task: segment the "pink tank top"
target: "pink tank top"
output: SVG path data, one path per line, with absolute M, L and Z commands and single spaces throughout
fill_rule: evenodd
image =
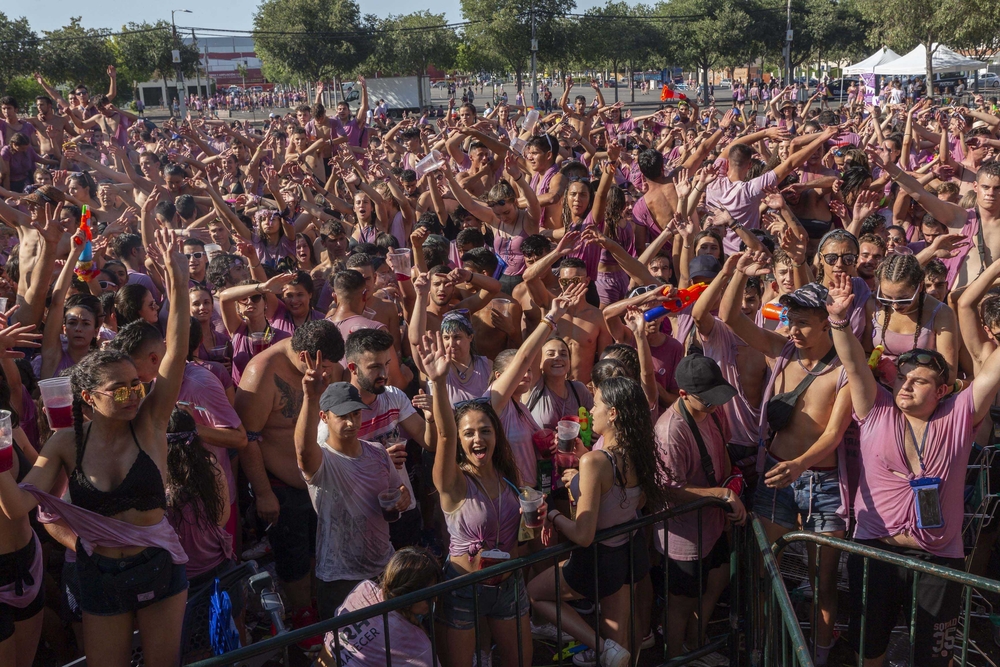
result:
M 484 492 L 478 480 L 473 480 L 469 474 L 463 472 L 467 486 L 465 501 L 453 512 L 445 512 L 445 521 L 450 537 L 449 554 L 454 557 L 465 556 L 475 557 L 482 550 L 497 549 L 511 553 L 516 546 L 520 519 L 519 501 L 509 483 L 502 482 L 499 496 L 495 499 L 489 498 Z
M 932 350 L 936 350 L 936 337 L 933 324 L 936 316 L 944 304 L 939 302 L 932 312 L 929 321 L 921 326 L 915 345 L 913 334 L 904 334 L 885 329 L 884 325 L 873 318 L 873 345 L 884 344 L 885 350 L 882 357 L 894 362 L 902 354 L 916 348 Z
M 597 522 L 597 531 L 621 525 L 636 518 L 643 492 L 641 486 L 625 487 L 626 482 L 621 473 L 611 452 L 601 449 L 600 451 L 610 460 L 614 471 L 614 485 L 600 497 Z M 602 542 L 605 546 L 614 547 L 624 544 L 629 540 L 629 534 L 623 534 Z M 573 498 L 579 498 L 580 475 L 575 475 L 570 482 L 570 488 Z

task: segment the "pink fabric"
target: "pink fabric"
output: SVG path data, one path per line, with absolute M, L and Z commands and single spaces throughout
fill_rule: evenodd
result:
M 20 487 L 32 494 L 38 502 L 38 519 L 40 523 L 53 523 L 62 519 L 79 537 L 82 545 L 88 555 L 92 555 L 95 547 L 121 548 L 138 547 L 162 548 L 170 553 L 173 564 L 185 564 L 189 560 L 175 532 L 166 516 L 157 524 L 149 526 L 140 526 L 101 515 L 68 503 L 56 497 L 41 491 L 30 484 L 21 484 Z
M 730 437 L 729 427 L 723 415 L 719 415 L 722 432 L 718 430 L 715 420 L 710 415 L 697 425 L 706 448 L 712 458 L 714 470 L 718 479 L 709 481 L 702 465 L 698 446 L 690 428 L 682 416 L 672 407 L 665 412 L 656 423 L 654 430 L 659 455 L 672 476 L 667 485 L 674 488 L 694 487 L 699 488 L 717 487 L 725 475 L 727 455 L 725 446 Z M 682 561 L 698 560 L 698 513 L 687 513 L 668 522 L 669 539 L 667 549 L 669 558 Z M 708 508 L 701 511 L 702 527 L 702 559 L 710 551 L 723 532 L 726 516 L 721 508 Z M 664 533 L 662 527 L 658 527 L 656 539 L 658 549 L 662 554 L 664 547 Z
M 341 629 L 339 638 L 341 648 L 340 657 L 344 665 L 359 667 L 383 667 L 390 662 L 394 665 L 407 665 L 411 667 L 434 667 L 430 640 L 421 627 L 410 622 L 398 611 L 388 613 L 388 630 L 390 638 L 390 656 L 386 657 L 383 616 L 375 617 Z M 375 605 L 383 601 L 382 591 L 373 581 L 366 580 L 357 585 L 336 612 L 339 616 Z M 323 640 L 330 656 L 336 656 L 336 647 L 333 632 L 328 632 Z
M 727 159 L 720 158 L 715 161 L 715 165 L 720 171 L 720 176 L 706 187 L 707 204 L 724 208 L 740 223 L 748 230 L 757 229 L 760 225 L 759 205 L 765 189 L 777 185 L 777 178 L 774 171 L 769 171 L 758 177 L 749 181 L 732 182 L 726 175 L 729 167 Z M 728 255 L 739 251 L 739 237 L 730 230 L 724 240 L 724 252 Z
M 168 510 L 168 519 L 176 532 L 181 544 L 189 558 L 186 568 L 188 578 L 192 579 L 215 568 L 225 561 L 234 559 L 233 536 L 220 526 L 197 521 L 192 505 L 188 504 L 182 507 L 179 513 Z
M 512 398 L 500 413 L 499 418 L 514 457 L 521 478 L 520 485 L 525 486 L 535 486 L 537 479 L 537 469 L 536 452 L 532 437 L 534 433 L 540 429 L 528 409 L 515 398 Z
M 712 331 L 707 338 L 701 337 L 704 355 L 717 361 L 725 379 L 737 389 L 737 396 L 723 405 L 722 410 L 732 431 L 729 442 L 746 446 L 757 446 L 759 438 L 760 405 L 751 405 L 746 397 L 737 366 L 737 356 L 739 348 L 748 345 L 734 333 L 729 326 L 717 318 Z
M 684 346 L 673 338 L 667 335 L 663 343 L 657 346 L 650 346 L 653 362 L 653 367 L 657 383 L 670 392 L 676 393 L 678 389 L 675 374 L 676 367 L 684 355 Z
M 239 385 L 242 374 L 253 355 L 248 325 L 244 322 L 232 335 L 233 351 L 232 376 L 234 384 Z M 281 328 L 275 327 L 270 327 L 272 345 L 284 339 L 291 337 L 291 333 Z
M 534 191 L 539 196 L 547 194 L 552 180 L 559 171 L 559 164 L 554 164 L 542 174 L 536 174 L 531 177 L 529 185 Z M 546 208 L 542 207 L 539 223 L 539 228 L 544 228 L 547 216 Z
M 633 207 L 632 214 L 635 225 L 643 227 L 647 229 L 647 244 L 656 238 L 662 231 L 645 201 L 644 195 L 636 201 Z M 665 251 L 669 253 L 670 244 L 665 245 Z
M 373 329 L 385 331 L 387 326 L 379 322 L 372 320 L 360 315 L 353 315 L 342 320 L 334 322 L 340 332 L 342 337 L 345 341 L 350 334 L 361 329 Z
M 904 440 L 908 430 L 905 416 L 896 406 L 892 394 L 879 385 L 873 409 L 863 420 L 854 415 L 860 426 L 861 477 L 858 492 L 854 498 L 857 521 L 855 539 L 876 539 L 907 533 L 914 538 L 921 548 L 937 556 L 952 558 L 964 558 L 963 542 L 961 533 L 964 509 L 963 498 L 966 470 L 977 424 L 973 423 L 975 409 L 971 387 L 940 402 L 929 422 L 924 453 L 925 470 L 918 476 L 910 472 L 905 453 Z M 908 481 L 924 477 L 938 477 L 942 479 L 939 491 L 944 526 L 934 529 L 918 529 L 914 495 Z
M 16 591 L 17 581 L 0 587 L 0 604 L 7 605 L 21 610 L 33 602 L 42 586 L 44 578 L 44 571 L 42 547 L 36 532 L 32 529 L 32 537 L 35 547 L 35 554 L 30 569 L 31 583 L 24 582 L 21 595 L 17 595 Z
M 453 557 L 466 556 L 473 557 L 483 550 L 498 549 L 512 554 L 517 545 L 517 538 L 520 521 L 520 507 L 519 502 L 511 486 L 505 482 L 501 481 L 500 495 L 495 499 L 490 499 L 468 473 L 463 472 L 467 486 L 466 498 L 459 508 L 450 513 L 445 512 L 445 519 L 450 537 L 449 553 Z
M 279 301 L 274 313 L 270 320 L 272 328 L 283 331 L 290 337 L 294 332 L 297 327 L 294 323 L 292 315 L 288 312 L 284 304 Z M 315 309 L 311 309 L 305 321 L 325 319 L 325 314 Z M 272 341 L 272 345 L 279 339 L 276 337 Z

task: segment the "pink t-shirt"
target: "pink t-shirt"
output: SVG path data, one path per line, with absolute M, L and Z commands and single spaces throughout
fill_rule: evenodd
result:
M 386 655 L 384 617 L 379 616 L 339 629 L 340 657 L 343 664 L 359 667 L 384 667 L 389 661 Z M 414 667 L 434 667 L 430 641 L 423 629 L 407 620 L 401 613 L 394 611 L 388 614 L 388 630 L 390 637 L 390 656 L 392 664 L 407 665 Z M 383 601 L 382 590 L 369 579 L 358 584 L 337 610 L 337 616 L 369 607 Z M 323 640 L 330 655 L 337 655 L 333 632 L 328 632 Z
M 374 321 L 360 315 L 353 315 L 342 320 L 334 322 L 340 332 L 342 337 L 345 341 L 350 334 L 361 329 L 367 329 L 386 330 L 386 326 L 379 322 Z
M 746 343 L 734 333 L 728 325 L 716 318 L 715 325 L 708 337 L 700 337 L 704 355 L 717 361 L 725 379 L 737 389 L 737 396 L 723 405 L 722 410 L 732 431 L 729 442 L 746 446 L 757 446 L 759 437 L 760 405 L 751 405 L 744 394 L 743 383 L 745 379 L 741 380 L 737 365 L 737 355 L 739 347 L 747 347 Z M 766 378 L 760 377 L 761 382 Z
M 677 393 L 678 389 L 675 377 L 675 370 L 684 353 L 684 346 L 679 342 L 667 334 L 663 343 L 657 346 L 650 346 L 656 382 L 669 392 Z
M 715 165 L 720 171 L 721 175 L 706 188 L 707 202 L 710 206 L 719 206 L 728 211 L 736 221 L 740 223 L 748 230 L 759 228 L 760 224 L 759 206 L 764 190 L 777 184 L 777 177 L 773 170 L 749 181 L 732 182 L 726 175 L 729 167 L 727 159 L 720 158 L 715 161 Z M 729 230 L 723 242 L 726 255 L 738 252 L 740 239 L 733 231 Z
M 676 409 L 671 407 L 658 420 L 654 428 L 658 453 L 672 476 L 667 485 L 674 488 L 694 487 L 699 488 L 716 488 L 728 472 L 726 446 L 730 436 L 728 424 L 723 415 L 718 415 L 722 431 L 717 428 L 716 420 L 710 415 L 697 425 L 706 448 L 712 459 L 716 480 L 709 480 L 702 465 L 699 449 L 690 427 Z M 698 559 L 698 513 L 687 513 L 668 522 L 669 539 L 667 555 L 674 560 L 691 561 Z M 702 527 L 702 559 L 707 555 L 721 535 L 725 524 L 725 515 L 721 508 L 706 508 L 701 511 Z M 664 547 L 664 530 L 659 526 L 656 537 L 656 547 L 662 554 Z
M 506 405 L 498 416 L 511 449 L 521 478 L 520 486 L 535 486 L 537 479 L 537 458 L 532 436 L 540 428 L 527 408 L 514 397 Z
M 879 385 L 872 410 L 863 420 L 854 415 L 860 426 L 860 450 L 861 476 L 854 503 L 857 520 L 855 539 L 872 540 L 907 533 L 913 537 L 921 548 L 937 556 L 951 558 L 964 558 L 963 542 L 961 533 L 964 514 L 964 495 L 965 474 L 977 424 L 973 423 L 975 409 L 971 387 L 940 402 L 928 423 L 923 458 L 925 468 L 919 476 L 910 472 L 904 448 L 905 435 L 908 430 L 904 415 L 895 404 L 892 394 Z M 908 482 L 923 477 L 938 477 L 942 480 L 939 490 L 944 526 L 932 529 L 918 529 L 914 492 Z

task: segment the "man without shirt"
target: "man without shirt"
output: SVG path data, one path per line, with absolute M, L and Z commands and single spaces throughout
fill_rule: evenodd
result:
M 268 535 L 275 558 L 276 569 L 293 612 L 310 607 L 311 563 L 315 553 L 316 516 L 296 460 L 294 431 L 303 400 L 301 385 L 303 374 L 322 352 L 322 369 L 329 379 L 340 381 L 344 369 L 338 364 L 344 353 L 344 342 L 333 322 L 321 319 L 307 322 L 296 329 L 292 337 L 278 342 L 252 358 L 244 370 L 236 396 L 236 409 L 247 432 L 249 443 L 241 458 L 244 469 L 253 491 L 258 516 L 270 528 Z

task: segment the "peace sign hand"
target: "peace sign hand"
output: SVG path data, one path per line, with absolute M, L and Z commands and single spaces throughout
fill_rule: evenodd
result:
M 326 372 L 322 370 L 322 351 L 317 351 L 315 362 L 312 360 L 307 352 L 302 352 L 307 368 L 303 376 L 302 385 L 305 399 L 318 399 L 323 393 L 330 383 L 329 379 Z

